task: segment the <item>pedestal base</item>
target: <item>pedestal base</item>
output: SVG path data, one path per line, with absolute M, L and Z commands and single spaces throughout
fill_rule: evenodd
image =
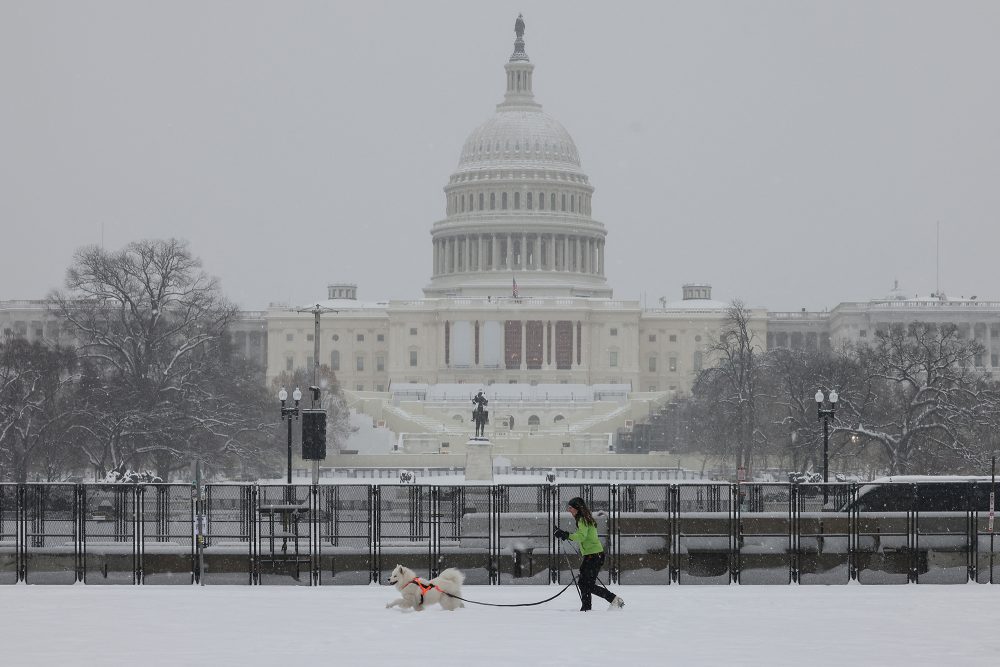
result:
M 466 455 L 465 476 L 466 480 L 483 481 L 493 481 L 492 445 L 488 439 L 482 438 L 472 438 L 466 442 Z

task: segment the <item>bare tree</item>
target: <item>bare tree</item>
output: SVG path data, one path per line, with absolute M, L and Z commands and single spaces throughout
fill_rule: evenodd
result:
M 71 350 L 63 348 L 50 348 L 38 342 L 31 342 L 19 337 L 5 337 L 0 343 L 0 479 L 25 483 L 31 473 L 40 474 L 49 480 L 63 472 L 66 461 L 72 454 L 67 438 L 64 434 L 67 419 L 69 386 L 76 359 Z
M 80 447 L 90 462 L 101 474 L 112 468 L 156 465 L 164 478 L 170 469 L 186 466 L 192 456 L 211 460 L 239 450 L 240 434 L 254 431 L 259 425 L 248 408 L 234 403 L 232 367 L 224 361 L 225 330 L 237 318 L 237 309 L 221 295 L 217 280 L 207 275 L 184 242 L 171 239 L 136 241 L 117 252 L 96 247 L 85 247 L 77 252 L 65 279 L 65 291 L 52 294 L 55 312 L 64 319 L 78 344 L 78 354 L 86 370 L 82 381 L 88 395 L 79 404 L 73 428 L 83 433 Z
M 961 337 L 956 326 L 914 322 L 907 326 L 898 325 L 877 333 L 874 346 L 858 348 L 858 358 L 869 379 L 866 394 L 847 408 L 836 430 L 855 433 L 879 447 L 890 474 L 981 468 L 987 453 L 977 434 L 996 429 L 996 389 L 972 365 L 982 348 L 976 341 Z
M 765 435 L 758 426 L 759 401 L 758 388 L 764 369 L 764 352 L 752 327 L 750 310 L 740 301 L 736 299 L 726 311 L 726 318 L 717 340 L 709 347 L 716 364 L 702 371 L 696 380 L 693 393 L 713 402 L 717 407 L 713 414 L 705 415 L 721 422 L 729 436 L 725 441 L 731 443 L 736 465 L 752 470 L 755 443 L 764 441 Z

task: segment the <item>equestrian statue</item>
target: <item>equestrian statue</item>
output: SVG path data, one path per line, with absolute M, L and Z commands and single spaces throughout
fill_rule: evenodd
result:
M 479 390 L 476 396 L 472 398 L 472 402 L 477 405 L 473 412 L 473 420 L 476 425 L 476 438 L 485 438 L 485 426 L 488 422 L 488 411 L 484 408 L 488 404 L 488 400 L 485 396 L 483 390 Z

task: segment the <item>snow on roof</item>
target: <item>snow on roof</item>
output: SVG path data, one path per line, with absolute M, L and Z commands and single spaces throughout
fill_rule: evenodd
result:
M 723 311 L 729 308 L 730 304 L 711 299 L 685 299 L 665 303 L 662 310 L 718 310 Z
M 375 302 L 361 301 L 353 299 L 327 299 L 290 308 L 294 310 L 303 311 L 308 311 L 315 308 L 337 310 L 383 309 L 387 308 L 389 302 L 385 301 Z

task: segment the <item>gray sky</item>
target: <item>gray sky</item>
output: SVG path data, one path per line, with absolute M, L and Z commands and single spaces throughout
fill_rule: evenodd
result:
M 329 281 L 355 281 L 362 299 L 416 298 L 431 275 L 430 225 L 444 216 L 443 186 L 456 166 L 464 139 L 502 100 L 516 14 L 523 11 L 537 99 L 573 135 L 595 190 L 592 213 L 608 227 L 607 276 L 618 298 L 679 298 L 682 281 L 710 281 L 719 300 L 737 298 L 775 310 L 818 309 L 886 294 L 896 278 L 911 295 L 935 290 L 935 224 L 941 222 L 940 286 L 950 295 L 1000 299 L 997 258 L 1000 247 L 1000 2 L 942 1 L 758 2 L 334 2 L 1 0 L 0 10 L 0 299 L 38 298 L 59 284 L 77 246 L 102 242 L 114 249 L 140 237 L 186 238 L 228 295 L 246 309 L 323 298 Z

